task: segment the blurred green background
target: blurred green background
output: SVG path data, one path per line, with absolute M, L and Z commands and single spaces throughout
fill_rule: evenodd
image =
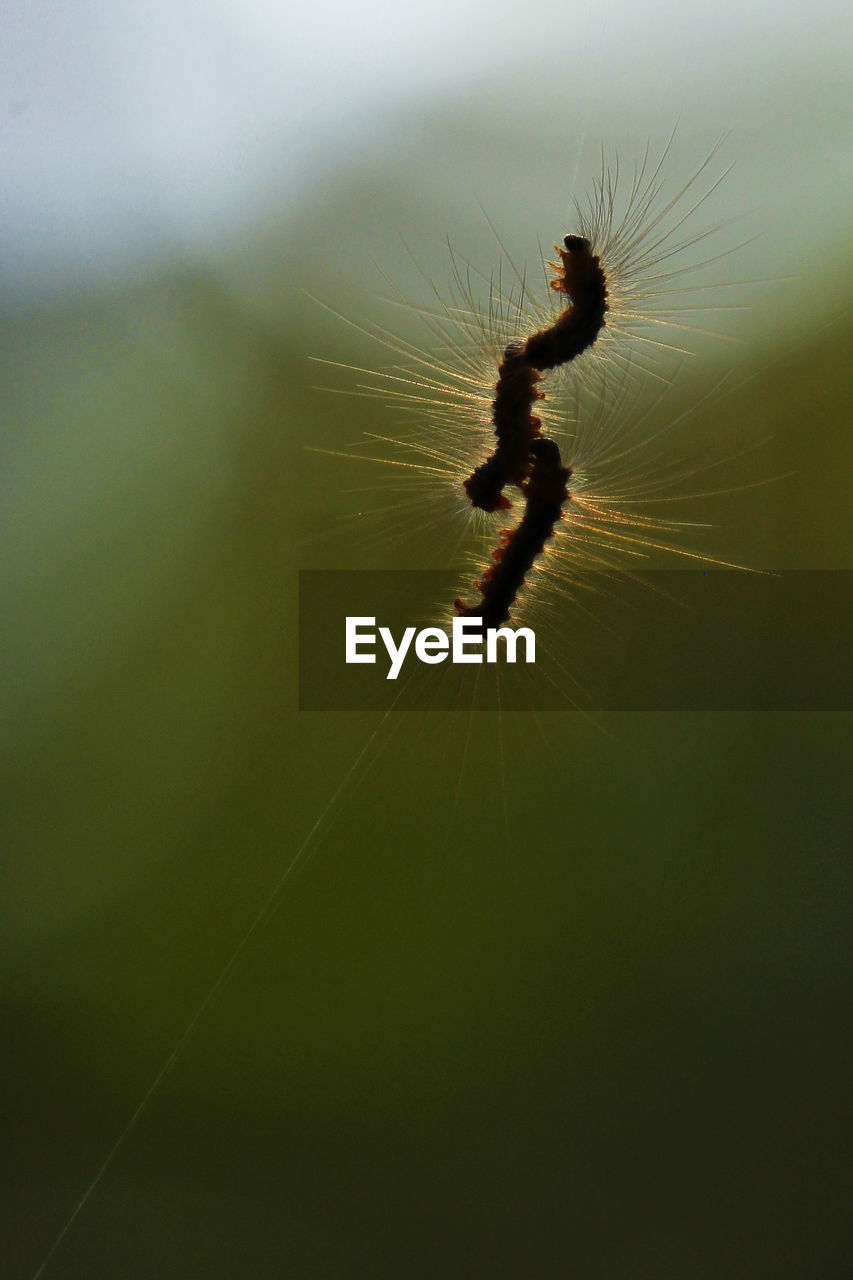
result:
M 717 198 L 727 246 L 755 238 L 719 267 L 749 309 L 711 318 L 735 342 L 703 341 L 676 386 L 684 402 L 731 371 L 731 392 L 691 418 L 675 452 L 732 441 L 741 452 L 732 491 L 701 505 L 714 553 L 761 567 L 853 568 L 849 491 L 851 337 L 849 29 L 838 6 L 802 14 L 766 5 L 687 18 L 666 4 L 581 8 L 353 10 L 322 3 L 309 15 L 251 6 L 243 23 L 221 9 L 119 7 L 109 20 L 84 4 L 42 40 L 40 11 L 11 10 L 14 48 L 4 127 L 11 162 L 3 330 L 2 608 L 4 1276 L 32 1277 L 265 902 L 271 906 L 45 1269 L 47 1277 L 105 1277 L 831 1277 L 849 1272 L 850 722 L 841 714 L 523 716 L 298 714 L 296 700 L 298 569 L 423 566 L 443 554 L 440 530 L 427 547 L 394 504 L 381 522 L 353 519 L 385 473 L 305 449 L 345 450 L 366 432 L 392 430 L 381 402 L 323 393 L 359 381 L 312 358 L 376 366 L 394 357 L 314 303 L 305 290 L 359 323 L 407 327 L 376 295 L 424 288 L 398 234 L 440 287 L 449 270 L 443 235 L 488 271 L 497 251 L 478 197 L 517 260 L 534 266 L 596 168 L 601 143 L 632 160 L 680 121 L 669 172 L 675 185 L 732 125 L 724 157 L 737 165 Z

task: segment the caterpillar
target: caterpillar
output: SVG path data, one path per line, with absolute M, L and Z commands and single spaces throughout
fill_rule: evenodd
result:
M 508 619 L 511 607 L 532 565 L 553 533 L 569 495 L 568 484 L 572 469 L 564 467 L 556 443 L 541 436 L 541 419 L 529 413 L 534 401 L 545 396 L 536 388 L 544 372 L 568 363 L 593 345 L 604 324 L 608 307 L 606 277 L 588 239 L 575 235 L 566 235 L 563 249 L 555 245 L 561 264 L 549 263 L 557 273 L 550 283 L 554 291 L 568 295 L 572 303 L 549 328 L 540 330 L 525 341 L 508 345 L 498 372 L 493 411 L 497 445 L 493 454 L 466 479 L 463 486 L 473 505 L 489 512 L 512 505 L 502 490 L 511 482 L 526 493 L 524 516 L 514 533 L 501 532 L 501 544 L 491 555 L 495 562 L 477 585 L 484 599 L 480 608 L 468 607 L 458 597 L 454 605 L 459 615 L 480 617 L 484 628 L 496 627 Z
M 421 272 L 433 301 L 426 308 L 400 293 L 397 301 L 429 335 L 419 343 L 384 325 L 354 325 L 401 358 L 387 369 L 347 367 L 368 377 L 356 390 L 379 398 L 409 421 L 387 434 L 369 431 L 342 456 L 388 467 L 386 477 L 376 476 L 359 505 L 359 544 L 369 548 L 365 517 L 372 515 L 396 547 L 408 534 L 417 561 L 434 567 L 475 535 L 483 549 L 465 558 L 477 577 L 482 599 L 473 605 L 456 598 L 455 612 L 484 618 L 484 626 L 506 616 L 522 589 L 530 602 L 531 569 L 547 558 L 549 572 L 537 579 L 563 589 L 578 566 L 611 568 L 650 551 L 689 555 L 678 544 L 683 522 L 659 516 L 666 487 L 686 475 L 684 458 L 653 460 L 653 442 L 683 420 L 682 405 L 661 428 L 655 418 L 691 345 L 683 345 L 699 313 L 723 311 L 715 292 L 731 287 L 716 268 L 738 245 L 706 252 L 703 245 L 729 223 L 722 219 L 694 229 L 694 217 L 725 179 L 710 169 L 720 143 L 670 195 L 664 172 L 672 137 L 655 160 L 648 149 L 631 172 L 603 157 L 587 198 L 574 202 L 576 225 L 547 267 L 545 302 L 502 247 L 499 270 L 483 274 L 451 250 L 452 275 L 449 290 L 441 291 Z M 525 503 L 516 527 L 497 531 L 495 519 L 511 509 L 513 488 Z M 648 390 L 664 389 L 650 406 Z M 392 499 L 378 496 L 390 484 Z M 439 535 L 450 535 L 444 553 Z

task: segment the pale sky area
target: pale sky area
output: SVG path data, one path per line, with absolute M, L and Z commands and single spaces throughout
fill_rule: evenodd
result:
M 535 151 L 537 112 L 552 128 L 563 90 L 567 93 L 566 127 L 575 148 L 602 128 L 629 133 L 639 120 L 681 121 L 685 136 L 701 121 L 713 136 L 733 127 L 759 200 L 784 198 L 795 206 L 845 204 L 850 187 L 849 68 L 853 63 L 850 15 L 842 0 L 820 0 L 816 5 L 734 0 L 688 10 L 677 0 L 547 3 L 369 2 L 295 4 L 248 0 L 238 7 L 220 0 L 123 0 L 107 5 L 87 0 L 58 5 L 41 0 L 8 0 L 0 24 L 3 63 L 0 115 L 4 177 L 0 199 L 6 292 L 26 297 L 127 272 L 185 246 L 197 251 L 234 240 L 268 207 L 284 222 L 318 185 L 348 169 L 380 169 L 390 154 L 403 154 L 413 127 L 461 101 L 498 129 L 514 130 L 519 148 Z

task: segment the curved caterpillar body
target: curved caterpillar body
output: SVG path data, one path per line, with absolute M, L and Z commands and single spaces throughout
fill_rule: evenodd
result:
M 402 359 L 385 369 L 340 366 L 367 376 L 355 393 L 378 397 L 401 414 L 402 428 L 391 435 L 370 431 L 341 455 L 388 467 L 382 486 L 406 482 L 405 497 L 357 512 L 393 525 L 392 539 L 399 541 L 403 513 L 420 549 L 430 529 L 430 565 L 438 556 L 454 562 L 467 534 L 491 531 L 466 577 L 477 582 L 481 599 L 455 600 L 456 614 L 481 617 L 487 627 L 505 622 L 533 566 L 551 549 L 541 591 L 526 593 L 524 610 L 536 609 L 544 591 L 570 592 L 578 568 L 610 568 L 659 554 L 709 558 L 684 546 L 685 531 L 700 527 L 669 514 L 689 473 L 663 442 L 689 410 L 672 417 L 663 400 L 691 347 L 690 334 L 713 335 L 705 316 L 728 310 L 733 282 L 708 275 L 737 246 L 710 249 L 709 241 L 730 224 L 725 218 L 692 228 L 694 216 L 713 196 L 729 169 L 715 177 L 710 167 L 721 144 L 716 144 L 691 174 L 668 192 L 664 171 L 673 137 L 655 159 L 649 147 L 630 170 L 603 156 L 586 199 L 575 201 L 576 227 L 557 248 L 544 299 L 538 301 L 523 270 L 504 251 L 497 270 L 487 273 L 451 252 L 452 278 L 444 296 L 418 266 L 431 300 L 424 307 L 397 290 L 397 300 L 430 335 L 425 345 L 397 335 L 384 325 L 353 325 Z M 497 534 L 495 515 L 511 508 L 513 487 L 522 495 L 515 524 Z
M 491 554 L 495 562 L 477 585 L 484 598 L 480 608 L 466 606 L 460 598 L 455 601 L 457 615 L 482 617 L 484 628 L 497 627 L 508 619 L 510 609 L 533 563 L 553 534 L 569 495 L 570 468 L 564 467 L 556 442 L 541 436 L 541 420 L 530 412 L 534 401 L 545 397 L 536 389 L 543 373 L 567 363 L 591 346 L 603 328 L 608 307 L 606 275 L 587 238 L 567 234 L 563 250 L 556 246 L 561 264 L 549 263 L 558 273 L 550 283 L 553 290 L 569 295 L 572 303 L 549 328 L 538 331 L 524 341 L 508 344 L 500 366 L 492 414 L 498 444 L 491 456 L 466 479 L 463 485 L 473 505 L 490 512 L 512 506 L 503 491 L 507 484 L 517 485 L 527 496 L 524 516 L 513 533 L 501 532 L 502 544 Z
M 501 544 L 492 554 L 494 565 L 488 568 L 478 586 L 483 598 L 479 607 L 469 607 L 459 598 L 454 603 L 458 615 L 481 617 L 483 629 L 498 627 L 508 620 L 511 607 L 527 575 L 561 518 L 563 505 L 569 497 L 568 482 L 571 476 L 571 468 L 563 466 L 557 443 L 539 435 L 529 446 L 531 460 L 529 477 L 525 485 L 526 501 L 524 516 L 514 532 L 502 531 Z
M 593 344 L 604 326 L 607 303 L 606 277 L 588 239 L 575 235 L 566 235 L 563 249 L 555 246 L 561 260 L 560 265 L 549 263 L 557 271 L 550 288 L 570 296 L 572 305 L 559 315 L 553 325 L 534 334 L 523 342 L 508 344 L 499 367 L 492 414 L 497 445 L 491 456 L 464 481 L 464 487 L 473 506 L 489 512 L 510 507 L 510 501 L 503 492 L 508 483 L 522 487 L 532 469 L 531 444 L 540 434 L 541 420 L 530 412 L 535 401 L 545 397 L 537 388 L 542 373 L 569 362 Z

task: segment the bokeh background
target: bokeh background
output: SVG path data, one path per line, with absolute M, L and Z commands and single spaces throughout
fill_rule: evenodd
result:
M 496 246 L 478 200 L 518 262 L 536 264 L 608 147 L 630 161 L 678 128 L 669 166 L 675 184 L 731 129 L 723 156 L 736 165 L 715 198 L 733 254 L 720 268 L 749 306 L 711 319 L 732 341 L 704 341 L 678 381 L 681 395 L 733 372 L 730 396 L 688 425 L 705 446 L 719 428 L 750 452 L 713 508 L 715 552 L 765 568 L 851 569 L 851 27 L 845 5 L 614 3 L 366 4 L 12 3 L 2 16 L 2 581 L 4 1276 L 33 1276 L 121 1134 L 126 1135 L 43 1274 L 58 1277 L 326 1276 L 829 1277 L 849 1272 L 850 719 L 838 713 L 492 716 L 298 713 L 296 587 L 298 568 L 401 567 L 417 537 L 392 505 L 379 538 L 352 518 L 379 474 L 305 448 L 342 449 L 384 425 L 382 403 L 317 391 L 347 387 L 347 374 L 311 358 L 375 366 L 390 355 L 313 299 L 364 325 L 390 323 L 379 296 L 448 278 L 446 238 L 488 271 Z M 187 1040 L 184 1033 L 238 946 L 240 954 Z M 177 1045 L 181 1050 L 129 1130 L 126 1126 Z

